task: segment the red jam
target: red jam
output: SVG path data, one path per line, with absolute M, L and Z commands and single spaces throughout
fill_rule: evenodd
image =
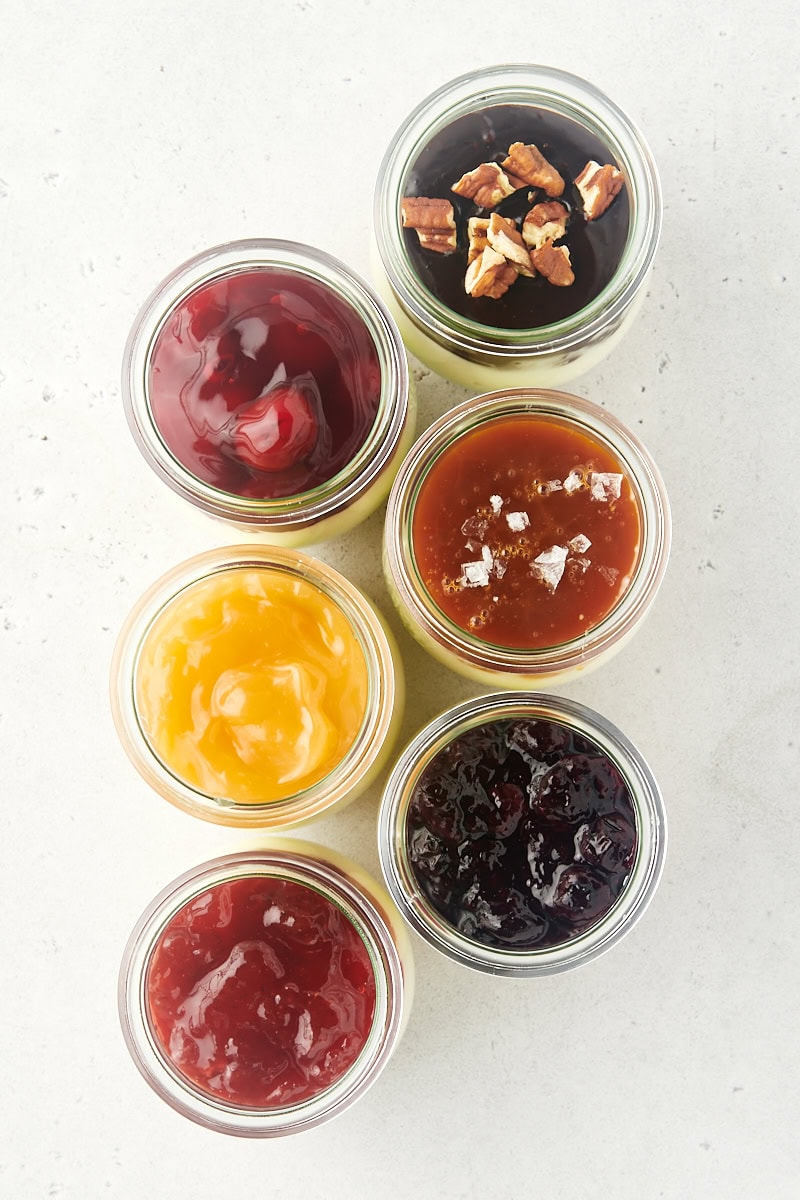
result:
M 622 597 L 634 573 L 639 553 L 641 527 L 639 509 L 626 470 L 606 445 L 570 424 L 538 413 L 490 419 L 456 439 L 433 463 L 422 482 L 415 503 L 412 527 L 413 553 L 425 587 L 440 610 L 460 628 L 493 645 L 534 650 L 577 639 L 600 623 Z
M 255 875 L 216 885 L 183 907 L 167 924 L 153 951 L 147 975 L 147 997 L 152 1028 L 163 1052 L 180 1073 L 210 1097 L 248 1108 L 269 1109 L 307 1101 L 338 1081 L 359 1057 L 371 1029 L 375 1007 L 375 978 L 368 951 L 353 925 L 332 902 L 309 887 L 287 879 Z
M 498 949 L 537 950 L 565 943 L 591 927 L 611 909 L 628 881 L 637 846 L 636 817 L 631 793 L 618 769 L 592 741 L 555 722 L 523 718 L 480 725 L 451 740 L 428 764 L 415 787 L 407 817 L 408 853 L 415 878 L 432 905 L 454 928 L 474 941 Z
M 158 337 L 152 354 L 149 395 L 154 422 L 171 453 L 197 478 L 221 490 L 244 497 L 274 499 L 304 493 L 330 480 L 356 456 L 373 427 L 380 399 L 381 375 L 375 343 L 357 312 L 324 284 L 290 272 L 264 268 L 232 273 L 201 286 L 176 306 Z

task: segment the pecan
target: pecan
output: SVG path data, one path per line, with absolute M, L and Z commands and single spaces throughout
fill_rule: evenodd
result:
M 611 164 L 601 166 L 591 159 L 574 181 L 583 199 L 584 211 L 587 221 L 594 220 L 605 212 L 622 188 L 624 182 L 621 172 Z
M 534 205 L 525 216 L 522 227 L 522 238 L 527 246 L 538 249 L 547 241 L 554 242 L 565 235 L 568 213 L 563 204 L 556 200 L 552 200 Z
M 512 221 L 494 212 L 490 218 L 487 231 L 488 244 L 516 268 L 518 272 L 524 275 L 531 276 L 535 273 L 532 269 L 530 257 L 522 238 Z
M 517 278 L 517 270 L 500 254 L 487 245 L 467 268 L 464 287 L 467 293 L 474 297 L 486 296 L 493 299 L 499 299 Z
M 488 244 L 487 231 L 489 224 L 489 218 L 471 217 L 468 221 L 468 237 L 469 241 L 468 256 L 468 264 L 473 262 L 476 258 Z
M 526 185 L 542 188 L 550 198 L 559 196 L 564 192 L 565 183 L 558 171 L 547 161 L 535 145 L 516 142 L 509 147 L 508 156 L 502 163 L 502 167 L 524 181 Z
M 500 167 L 494 161 L 482 164 L 472 171 L 465 174 L 451 187 L 452 191 L 459 195 L 472 200 L 481 208 L 492 208 L 516 190 Z
M 457 237 L 453 206 L 449 200 L 423 197 L 404 197 L 401 204 L 401 210 L 403 226 L 417 231 L 421 247 L 441 253 L 447 253 L 457 248 Z
M 565 246 L 556 247 L 550 242 L 546 242 L 542 247 L 533 249 L 531 253 L 531 259 L 536 270 L 555 286 L 570 286 L 574 281 L 575 277 L 572 270 L 569 249 Z

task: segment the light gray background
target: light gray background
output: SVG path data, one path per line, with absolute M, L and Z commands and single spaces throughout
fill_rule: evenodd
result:
M 695 11 L 682 3 L 461 4 L 261 1 L 5 2 L 0 50 L 0 411 L 2 415 L 0 625 L 2 668 L 0 1192 L 12 1200 L 46 1197 L 194 1200 L 243 1196 L 460 1200 L 743 1197 L 772 1200 L 798 1194 L 798 634 L 798 415 L 796 356 L 798 282 L 797 17 L 792 5 L 711 0 Z M 434 87 L 466 69 L 513 60 L 546 62 L 584 75 L 610 94 L 645 130 L 663 175 L 666 226 L 648 296 L 634 331 L 612 359 L 573 386 L 633 425 L 659 462 L 672 497 L 675 539 L 668 579 L 644 628 L 618 659 L 565 691 L 608 715 L 639 745 L 661 781 L 671 821 L 671 847 L 661 889 L 635 933 L 595 964 L 553 979 L 519 983 L 472 976 L 415 941 L 419 994 L 403 1044 L 372 1092 L 343 1118 L 300 1138 L 254 1144 L 207 1133 L 175 1115 L 147 1089 L 129 1060 L 117 1027 L 117 964 L 131 925 L 156 891 L 184 868 L 238 845 L 236 833 L 191 820 L 153 795 L 125 760 L 110 723 L 106 674 L 115 634 L 132 603 L 156 576 L 193 552 L 238 539 L 173 498 L 140 459 L 123 420 L 119 383 L 122 346 L 139 303 L 167 271 L 197 251 L 238 236 L 283 236 L 322 246 L 367 275 L 372 186 L 384 146 L 405 114 Z M 429 661 L 389 613 L 406 663 L 410 693 L 404 735 L 474 689 Z M 378 568 L 382 514 L 320 552 L 389 610 Z M 377 789 L 345 813 L 309 826 L 302 835 L 337 846 L 374 870 Z M 415 365 L 423 424 L 467 394 Z

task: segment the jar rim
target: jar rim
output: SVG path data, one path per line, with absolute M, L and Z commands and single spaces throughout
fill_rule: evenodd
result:
M 412 739 L 397 760 L 384 789 L 379 812 L 378 849 L 385 885 L 408 925 L 438 952 L 466 967 L 498 976 L 524 978 L 558 973 L 588 963 L 613 946 L 634 926 L 650 903 L 663 872 L 667 843 L 667 821 L 662 795 L 652 770 L 636 747 L 608 718 L 576 701 L 539 692 L 493 692 L 467 700 L 441 713 Z M 621 772 L 633 799 L 637 823 L 637 851 L 631 873 L 619 897 L 606 914 L 575 938 L 546 948 L 526 950 L 499 949 L 483 945 L 460 933 L 433 908 L 416 883 L 406 853 L 405 830 L 407 814 L 414 786 L 431 759 L 460 734 L 479 725 L 518 717 L 547 720 L 567 727 L 591 740 Z
M 284 239 L 249 238 L 218 244 L 189 258 L 173 270 L 154 288 L 139 310 L 130 331 L 123 356 L 122 381 L 123 404 L 129 428 L 142 455 L 157 475 L 181 496 L 209 515 L 277 533 L 310 528 L 345 508 L 361 496 L 389 465 L 401 440 L 409 412 L 409 370 L 403 342 L 394 321 L 380 297 L 364 279 L 344 263 L 321 249 Z M 311 490 L 286 497 L 260 499 L 227 492 L 201 480 L 178 459 L 162 435 L 151 409 L 149 389 L 151 357 L 159 336 L 176 307 L 202 285 L 245 270 L 275 270 L 314 280 L 345 301 L 368 330 L 379 358 L 381 389 L 377 413 L 367 438 L 350 462 L 332 477 Z
M 218 824 L 257 829 L 283 829 L 315 817 L 355 794 L 369 777 L 393 726 L 398 701 L 400 664 L 396 660 L 381 619 L 373 605 L 358 588 L 327 563 L 295 549 L 245 544 L 206 551 L 182 562 L 158 578 L 135 603 L 119 634 L 111 662 L 110 685 L 112 716 L 124 750 L 140 774 L 160 796 L 191 815 Z M 140 656 L 148 636 L 159 616 L 183 593 L 215 575 L 237 569 L 274 571 L 307 582 L 333 602 L 346 620 L 364 656 L 369 684 L 362 723 L 349 749 L 321 780 L 283 799 L 248 802 L 213 796 L 181 778 L 161 759 L 147 737 L 139 719 L 136 691 Z
M 653 155 L 641 131 L 624 110 L 592 83 L 572 73 L 540 64 L 513 63 L 465 73 L 438 87 L 415 107 L 392 138 L 380 166 L 374 196 L 374 225 L 378 252 L 391 289 L 405 313 L 439 344 L 475 361 L 536 358 L 565 352 L 597 337 L 620 320 L 634 300 L 650 270 L 660 240 L 663 204 L 660 181 Z M 547 107 L 571 117 L 609 145 L 630 185 L 632 212 L 629 236 L 621 261 L 610 283 L 586 306 L 573 315 L 550 325 L 521 329 L 491 327 L 464 317 L 444 305 L 422 284 L 407 255 L 399 215 L 406 179 L 417 157 L 432 136 L 454 120 L 480 108 L 512 102 Z
M 399 600 L 415 622 L 438 646 L 464 663 L 482 669 L 532 679 L 583 666 L 622 641 L 640 621 L 654 599 L 666 572 L 671 542 L 671 514 L 665 486 L 655 462 L 637 436 L 615 416 L 591 401 L 560 391 L 530 388 L 509 388 L 486 393 L 456 405 L 422 432 L 402 463 L 389 496 L 385 522 L 385 560 Z M 588 632 L 555 646 L 527 649 L 500 646 L 481 639 L 450 620 L 433 601 L 416 567 L 411 532 L 416 496 L 428 472 L 443 450 L 484 423 L 525 414 L 563 421 L 609 447 L 626 470 L 639 510 L 642 533 L 637 564 L 627 589 L 603 619 Z
M 281 839 L 251 849 L 233 852 L 202 863 L 182 873 L 158 893 L 146 907 L 130 934 L 121 962 L 118 983 L 118 1009 L 124 1039 L 136 1067 L 154 1091 L 175 1110 L 199 1124 L 220 1132 L 246 1137 L 275 1137 L 304 1131 L 333 1118 L 356 1102 L 384 1070 L 401 1034 L 407 1015 L 407 989 L 403 963 L 395 933 L 374 889 L 380 886 L 347 858 L 314 843 Z M 305 1102 L 266 1109 L 245 1108 L 208 1095 L 186 1078 L 170 1061 L 157 1042 L 147 1009 L 147 973 L 158 940 L 169 921 L 189 902 L 210 888 L 235 879 L 269 875 L 288 879 L 320 893 L 343 913 L 363 942 L 370 958 L 376 985 L 376 1004 L 370 1033 L 358 1057 L 342 1077 Z

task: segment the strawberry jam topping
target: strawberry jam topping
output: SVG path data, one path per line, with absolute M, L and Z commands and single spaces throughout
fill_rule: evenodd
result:
M 307 1101 L 337 1082 L 356 1061 L 368 1038 L 375 1011 L 375 978 L 367 948 L 351 922 L 331 901 L 305 885 L 286 879 L 255 875 L 216 885 L 184 906 L 167 924 L 153 952 L 147 975 L 147 1000 L 151 1024 L 159 1046 L 178 1071 L 209 1096 L 244 1107 L 266 1109 Z

